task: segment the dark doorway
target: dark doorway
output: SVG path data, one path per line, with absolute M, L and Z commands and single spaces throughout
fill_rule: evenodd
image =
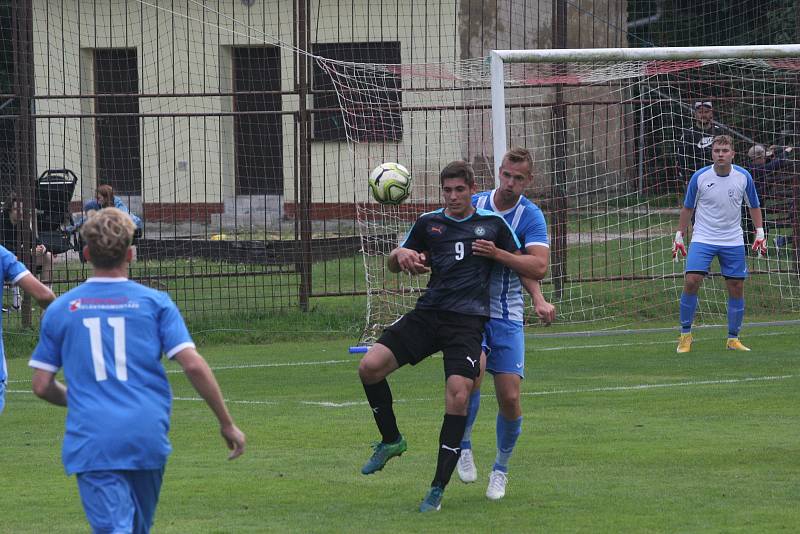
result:
M 234 122 L 236 166 L 236 195 L 283 195 L 282 116 L 276 113 L 281 111 L 281 86 L 280 49 L 272 47 L 234 47 L 233 52 L 233 92 L 238 93 L 234 97 L 234 112 L 265 112 L 235 115 Z M 258 92 L 276 92 L 270 94 Z
M 138 92 L 138 75 L 136 49 L 95 49 L 94 54 L 95 91 L 97 95 L 110 94 L 126 96 L 97 96 L 95 100 L 95 111 L 99 114 L 135 114 L 131 116 L 123 115 L 96 118 L 95 135 L 98 184 L 104 183 L 112 186 L 116 194 L 141 195 L 142 189 L 140 153 L 140 128 L 139 117 L 134 115 L 139 113 Z

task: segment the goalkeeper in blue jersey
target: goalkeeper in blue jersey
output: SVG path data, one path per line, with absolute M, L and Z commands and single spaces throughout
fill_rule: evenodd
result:
M 745 307 L 744 298 L 744 282 L 748 274 L 743 237 L 741 207 L 743 202 L 747 206 L 755 228 L 755 233 L 752 249 L 762 255 L 767 251 L 759 199 L 753 179 L 747 170 L 732 163 L 735 155 L 732 139 L 726 135 L 720 135 L 714 138 L 712 145 L 713 164 L 697 170 L 690 179 L 673 244 L 672 253 L 674 258 L 687 255 L 683 237 L 694 214 L 693 234 L 686 261 L 684 286 L 680 301 L 680 316 L 681 332 L 677 349 L 678 354 L 691 351 L 692 339 L 691 329 L 698 302 L 697 294 L 704 278 L 708 274 L 712 260 L 717 256 L 728 293 L 727 313 L 728 317 L 728 337 L 726 345 L 728 350 L 750 351 L 738 338 L 743 321 Z
M 446 487 L 458 460 L 467 417 L 467 401 L 474 381 L 480 372 L 480 361 L 483 327 L 489 315 L 489 292 L 491 272 L 496 261 L 502 261 L 530 276 L 537 274 L 522 258 L 519 242 L 506 221 L 497 214 L 475 208 L 470 201 L 476 189 L 472 167 L 458 160 L 447 165 L 440 173 L 440 186 L 446 207 L 421 215 L 416 221 L 401 245 L 391 252 L 388 261 L 389 271 L 421 274 L 430 270 L 431 276 L 426 290 L 416 303 L 416 307 L 387 328 L 359 364 L 359 375 L 375 421 L 382 438 L 360 472 L 366 475 L 382 470 L 388 460 L 405 452 L 408 445 L 399 430 L 393 409 L 392 394 L 386 377 L 405 364 L 415 365 L 435 352 L 442 351 L 445 377 L 445 413 L 440 432 L 436 471 L 430 487 L 420 506 L 421 512 L 438 510 Z
M 84 254 L 93 267 L 93 277 L 55 300 L 43 317 L 39 342 L 28 364 L 34 369 L 33 390 L 36 395 L 53 404 L 67 407 L 66 426 L 62 449 L 62 459 L 67 475 L 76 474 L 78 489 L 87 519 L 94 532 L 148 533 L 152 525 L 166 462 L 171 449 L 168 437 L 172 395 L 162 362 L 162 354 L 178 362 L 192 385 L 205 400 L 217 418 L 222 436 L 231 452 L 228 459 L 237 458 L 244 450 L 245 438 L 229 414 L 218 385 L 207 363 L 198 353 L 177 307 L 167 295 L 127 279 L 135 226 L 129 215 L 115 208 L 107 208 L 89 217 L 80 230 L 85 243 Z M 62 368 L 67 386 L 56 380 L 55 375 Z
M 524 373 L 525 342 L 523 329 L 524 309 L 523 286 L 531 294 L 535 310 L 540 319 L 547 324 L 554 320 L 556 310 L 542 295 L 538 279 L 520 278 L 512 269 L 498 262 L 492 272 L 490 295 L 490 318 L 485 327 L 486 353 L 485 357 L 486 370 L 493 375 L 499 410 L 496 419 L 496 458 L 490 474 L 486 494 L 489 499 L 496 500 L 505 496 L 509 460 L 522 429 L 522 413 L 520 401 L 520 388 Z M 526 251 L 522 257 L 534 270 L 540 278 L 545 275 L 549 262 L 549 241 L 545 219 L 539 207 L 522 195 L 531 182 L 533 162 L 530 151 L 516 147 L 505 154 L 499 169 L 499 184 L 496 189 L 476 194 L 472 200 L 475 207 L 500 214 L 511 227 Z M 481 375 L 476 381 L 470 396 L 466 428 L 461 444 L 462 451 L 457 467 L 460 480 L 473 483 L 477 478 L 471 440 L 472 429 L 479 408 Z

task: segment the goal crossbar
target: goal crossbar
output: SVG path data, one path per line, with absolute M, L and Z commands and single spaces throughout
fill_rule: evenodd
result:
M 697 59 L 763 59 L 794 57 L 800 56 L 800 44 L 780 45 L 715 46 L 701 47 L 675 47 L 563 49 L 493 50 L 490 55 L 508 63 L 542 63 L 620 61 L 676 60 Z
M 495 182 L 499 183 L 499 167 L 507 147 L 504 88 L 505 84 L 503 65 L 507 63 L 562 63 L 645 61 L 721 60 L 730 59 L 772 59 L 800 57 L 800 43 L 780 45 L 715 46 L 701 47 L 606 48 L 582 49 L 547 49 L 493 50 L 490 54 L 491 89 L 491 103 L 493 130 L 493 147 Z

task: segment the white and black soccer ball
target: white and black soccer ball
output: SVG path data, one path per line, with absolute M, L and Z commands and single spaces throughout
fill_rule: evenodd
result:
M 377 201 L 382 204 L 389 205 L 397 205 L 401 203 L 410 195 L 411 189 L 411 177 L 410 173 L 404 166 L 397 163 L 387 162 L 379 165 L 370 173 L 369 180 L 369 187 L 373 197 Z

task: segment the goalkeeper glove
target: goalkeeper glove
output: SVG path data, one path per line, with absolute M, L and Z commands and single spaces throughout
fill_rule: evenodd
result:
M 686 248 L 683 241 L 683 235 L 681 231 L 677 231 L 673 240 L 672 255 L 673 258 L 678 259 L 678 253 L 679 251 L 684 258 L 687 255 Z
M 754 241 L 752 245 L 752 250 L 757 252 L 760 257 L 765 254 L 767 250 L 766 241 L 764 230 L 761 226 L 760 228 L 756 228 Z

